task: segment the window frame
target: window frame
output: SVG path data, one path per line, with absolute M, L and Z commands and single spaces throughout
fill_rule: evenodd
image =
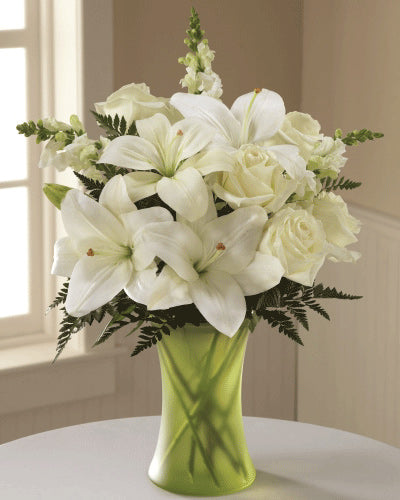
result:
M 43 330 L 43 315 L 44 299 L 42 293 L 36 293 L 36 288 L 43 289 L 43 235 L 41 195 L 42 176 L 37 167 L 40 150 L 32 141 L 27 141 L 27 174 L 25 179 L 0 182 L 0 189 L 4 189 L 23 186 L 27 188 L 28 224 L 28 242 L 29 254 L 28 270 L 29 310 L 27 314 L 18 315 L 0 318 L 0 340 L 14 339 L 20 336 L 36 335 Z M 25 1 L 25 28 L 0 31 L 0 48 L 14 48 L 21 47 L 25 49 L 26 59 L 26 107 L 27 117 L 39 117 L 42 109 L 41 80 L 40 19 L 39 0 Z M 25 139 L 21 137 L 21 141 Z

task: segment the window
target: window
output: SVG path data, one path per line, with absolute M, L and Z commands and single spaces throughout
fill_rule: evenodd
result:
M 2 102 L 2 117 L 0 121 L 0 134 L 2 145 L 2 154 L 0 170 L 0 222 L 1 234 L 0 257 L 1 278 L 0 295 L 0 338 L 37 332 L 42 329 L 43 305 L 43 269 L 41 173 L 37 166 L 39 153 L 37 145 L 17 134 L 16 125 L 30 118 L 39 118 L 41 113 L 39 19 L 39 0 L 0 0 L 0 66 L 2 70 L 2 77 L 0 81 L 0 94 Z

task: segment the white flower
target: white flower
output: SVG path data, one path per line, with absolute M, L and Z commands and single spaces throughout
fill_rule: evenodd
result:
M 97 161 L 102 149 L 111 141 L 101 136 L 100 141 L 95 141 L 88 138 L 86 134 L 82 134 L 74 139 L 72 143 L 66 146 L 63 142 L 59 142 L 52 139 L 47 143 L 40 158 L 39 167 L 45 167 L 50 166 L 55 167 L 58 171 L 62 171 L 69 167 L 79 172 L 83 172 L 85 176 L 92 178 L 96 180 L 104 181 L 106 177 L 99 171 L 98 171 L 93 163 Z
M 180 82 L 183 88 L 187 87 L 189 93 L 193 94 L 199 91 L 203 95 L 209 96 L 215 98 L 220 98 L 223 92 L 221 79 L 215 72 L 206 69 L 204 72 L 200 72 L 188 66 L 186 69 L 187 74 L 185 76 Z
M 180 114 L 170 106 L 168 99 L 151 95 L 149 87 L 145 83 L 137 84 L 133 83 L 124 86 L 109 96 L 105 102 L 95 103 L 96 112 L 103 115 L 109 115 L 113 117 L 118 114 L 121 119 L 122 115 L 126 120 L 128 128 L 134 121 L 144 119 L 152 116 L 157 113 L 165 114 L 171 121 L 175 121 L 181 118 Z
M 224 200 L 234 209 L 245 206 L 256 205 L 262 206 L 268 212 L 276 212 L 281 208 L 298 186 L 300 181 L 306 174 L 305 162 L 298 154 L 298 149 L 294 146 L 274 146 L 268 150 L 255 145 L 244 145 L 231 159 L 233 165 L 231 172 L 223 172 L 211 176 L 212 188 L 218 197 Z
M 307 168 L 314 170 L 319 170 L 319 177 L 329 177 L 336 179 L 341 169 L 345 164 L 348 159 L 342 156 L 345 152 L 345 146 L 341 139 L 334 139 L 330 137 L 323 137 L 322 141 L 316 144 L 312 152 Z
M 178 222 L 169 222 L 151 225 L 151 234 L 143 230 L 142 237 L 147 258 L 151 260 L 156 255 L 166 264 L 159 275 L 153 270 L 149 269 L 136 279 L 132 280 L 127 292 L 134 301 L 146 303 L 149 309 L 164 309 L 193 302 L 207 321 L 217 329 L 228 336 L 233 336 L 245 318 L 246 306 L 244 296 L 256 294 L 269 289 L 278 284 L 283 274 L 283 268 L 275 257 L 263 255 L 256 251 L 266 219 L 265 211 L 258 207 L 249 207 L 237 210 L 231 214 L 217 218 L 214 205 L 210 202 L 207 214 L 200 220 L 193 224 Z
M 215 51 L 211 50 L 208 45 L 207 41 L 204 40 L 198 44 L 197 47 L 197 55 L 201 64 L 201 65 L 206 71 L 207 69 L 211 70 L 211 64 L 215 57 Z
M 274 215 L 267 223 L 267 228 L 260 244 L 259 251 L 264 254 L 276 256 L 280 261 L 285 271 L 284 277 L 310 287 L 313 283 L 316 275 L 325 260 L 326 252 L 326 236 L 322 222 L 314 217 L 308 210 L 287 206 Z
M 299 149 L 300 154 L 307 163 L 317 142 L 321 140 L 323 136 L 320 133 L 320 125 L 318 121 L 314 119 L 308 114 L 302 113 L 296 111 L 286 114 L 280 129 L 265 145 L 268 146 L 284 144 L 289 144 L 296 145 Z
M 44 128 L 48 129 L 48 130 L 53 132 L 64 131 L 65 131 L 72 128 L 69 124 L 57 120 L 53 117 L 47 117 L 47 118 L 42 119 Z
M 61 213 L 65 229 L 68 236 L 57 241 L 55 245 L 54 263 L 52 269 L 53 274 L 70 277 L 68 295 L 65 305 L 67 312 L 73 316 L 82 316 L 110 301 L 118 293 L 127 286 L 130 280 L 144 268 L 139 259 L 136 258 L 136 254 L 145 254 L 140 242 L 142 228 L 156 222 L 173 220 L 171 214 L 161 207 L 154 207 L 138 211 L 127 195 L 126 188 L 121 176 L 115 176 L 105 185 L 98 203 L 74 188 L 68 192 L 61 204 Z
M 230 110 L 220 101 L 209 96 L 178 93 L 172 96 L 170 103 L 186 117 L 197 117 L 214 129 L 215 135 L 213 145 L 229 150 L 239 149 L 241 145 L 252 143 L 257 144 L 264 142 L 271 137 L 279 130 L 285 115 L 285 108 L 282 98 L 274 92 L 264 89 L 256 89 L 255 91 L 241 96 L 234 102 Z
M 65 144 L 63 141 L 59 142 L 52 138 L 47 142 L 42 151 L 39 162 L 39 168 L 53 167 L 60 171 L 65 170 L 68 166 L 65 162 L 63 157 L 57 154 L 58 152 L 63 150 Z
M 333 193 L 322 192 L 314 201 L 311 207 L 313 216 L 322 222 L 329 247 L 330 260 L 339 261 L 353 262 L 360 257 L 359 252 L 349 251 L 345 247 L 350 244 L 358 241 L 355 235 L 359 233 L 361 224 L 359 220 L 349 214 L 348 208 L 342 197 Z
M 166 117 L 158 113 L 150 118 L 136 122 L 137 129 L 140 137 L 132 136 L 125 136 L 114 139 L 105 150 L 101 157 L 100 162 L 140 171 L 128 174 L 124 177 L 132 201 L 136 201 L 155 193 L 177 213 L 192 221 L 204 215 L 207 208 L 208 199 L 207 188 L 202 176 L 226 166 L 204 160 L 198 166 L 195 160 L 186 161 L 191 157 L 203 149 L 211 141 L 213 134 L 213 130 L 194 118 L 185 119 L 171 125 Z M 150 170 L 157 172 L 143 172 Z

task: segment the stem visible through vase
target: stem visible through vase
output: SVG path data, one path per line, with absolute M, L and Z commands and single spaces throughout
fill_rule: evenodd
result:
M 241 490 L 250 485 L 255 477 L 255 471 L 248 453 L 244 436 L 241 412 L 241 385 L 243 360 L 248 334 L 247 325 L 243 325 L 231 340 L 208 325 L 198 327 L 186 328 L 173 331 L 170 337 L 165 336 L 158 344 L 163 386 L 163 409 L 158 444 L 149 471 L 149 476 L 155 483 L 163 488 L 177 493 L 201 495 L 219 495 Z

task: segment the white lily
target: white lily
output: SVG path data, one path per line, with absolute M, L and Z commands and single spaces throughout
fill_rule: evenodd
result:
M 136 301 L 146 303 L 149 309 L 164 309 L 193 302 L 207 321 L 221 332 L 231 337 L 235 334 L 245 317 L 246 309 L 245 296 L 256 294 L 269 289 L 278 284 L 284 271 L 282 266 L 277 258 L 259 253 L 257 249 L 267 217 L 264 210 L 259 207 L 248 207 L 239 209 L 228 215 L 217 218 L 214 205 L 209 203 L 206 215 L 195 223 L 171 222 L 152 224 L 151 233 L 142 232 L 148 259 L 152 260 L 155 255 L 166 264 L 158 276 L 155 270 L 149 270 L 133 279 L 126 289 L 127 293 Z
M 132 136 L 124 136 L 114 139 L 105 150 L 99 161 L 110 164 L 139 171 L 128 174 L 124 177 L 131 200 L 135 202 L 140 199 L 157 193 L 161 199 L 179 214 L 192 221 L 204 215 L 207 208 L 208 196 L 206 185 L 202 176 L 211 171 L 217 171 L 226 168 L 218 162 L 204 162 L 197 168 L 196 162 L 192 158 L 189 164 L 187 160 L 195 155 L 208 145 L 212 138 L 214 131 L 194 118 L 184 119 L 172 125 L 164 115 L 157 114 L 150 118 L 137 121 L 136 125 L 140 137 Z
M 144 267 L 136 256 L 145 253 L 141 247 L 140 238 L 141 230 L 150 223 L 173 220 L 171 214 L 159 206 L 138 211 L 129 198 L 122 176 L 115 176 L 105 185 L 98 203 L 75 188 L 68 192 L 61 204 L 61 212 L 64 226 L 68 236 L 60 239 L 56 242 L 52 274 L 70 277 L 68 295 L 65 305 L 67 312 L 73 316 L 82 316 L 108 302 L 125 287 L 128 283 Z
M 173 94 L 170 103 L 186 117 L 195 117 L 201 119 L 203 123 L 210 125 L 216 131 L 213 140 L 213 144 L 228 150 L 239 149 L 242 145 L 251 143 L 256 144 L 262 143 L 274 135 L 280 128 L 285 116 L 285 107 L 282 98 L 275 92 L 265 89 L 257 89 L 237 98 L 230 109 L 220 101 L 209 96 L 180 93 Z

